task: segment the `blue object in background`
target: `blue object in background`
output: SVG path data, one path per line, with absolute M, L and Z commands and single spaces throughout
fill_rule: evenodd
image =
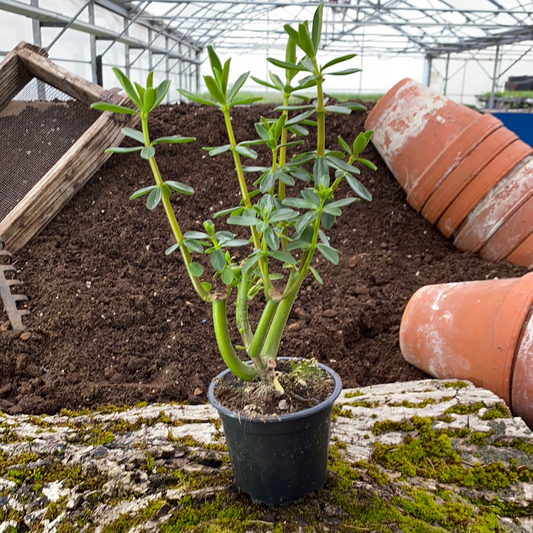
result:
M 492 112 L 491 114 L 496 118 L 502 121 L 503 125 L 510 130 L 517 134 L 520 139 L 533 147 L 533 113 L 507 112 Z

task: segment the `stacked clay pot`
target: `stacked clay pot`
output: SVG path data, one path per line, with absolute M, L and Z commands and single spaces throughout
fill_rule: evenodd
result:
M 407 194 L 407 202 L 446 236 L 454 238 L 454 243 L 460 250 L 471 253 L 479 252 L 482 257 L 492 261 L 507 259 L 524 266 L 533 268 L 533 149 L 490 114 L 481 114 L 455 102 L 410 79 L 403 79 L 381 98 L 370 113 L 365 124 L 366 129 L 374 131 L 372 141 L 388 166 Z
M 400 330 L 400 345 L 403 356 L 407 361 L 435 377 L 443 379 L 447 378 L 466 379 L 497 394 L 506 402 L 515 416 L 520 416 L 533 430 L 533 315 L 533 272 L 520 278 L 488 280 L 425 286 L 418 290 L 410 300 L 403 315 Z

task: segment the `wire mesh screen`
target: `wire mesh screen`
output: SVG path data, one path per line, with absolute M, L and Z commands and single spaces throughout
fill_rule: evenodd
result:
M 24 197 L 97 119 L 101 115 L 62 92 L 40 80 L 32 79 L 0 113 L 0 221 L 4 220 Z

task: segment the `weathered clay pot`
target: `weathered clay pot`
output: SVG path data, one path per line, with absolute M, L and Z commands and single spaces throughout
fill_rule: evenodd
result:
M 533 232 L 507 257 L 508 260 L 516 264 L 527 267 L 532 270 L 533 266 Z
M 490 261 L 497 262 L 509 256 L 515 248 L 523 242 L 533 231 L 533 196 L 530 196 L 500 227 L 480 250 L 480 255 L 484 258 Z
M 470 213 L 492 188 L 510 172 L 517 165 L 525 158 L 533 153 L 533 149 L 528 145 L 522 141 L 516 140 L 508 146 L 488 165 L 475 176 L 448 207 L 439 220 L 437 226 L 442 233 L 447 237 L 451 237 Z
M 494 117 L 484 118 L 478 112 L 458 104 L 422 85 L 408 78 L 398 83 L 381 98 L 371 111 L 365 123 L 366 130 L 374 130 L 372 141 L 388 166 L 407 194 L 409 202 L 418 205 L 418 193 L 413 197 L 411 192 L 416 191 L 418 186 L 424 189 L 422 196 L 429 187 L 418 185 L 428 179 L 438 183 L 442 177 L 438 172 L 427 172 L 436 164 L 445 173 L 453 166 L 455 161 L 464 157 L 465 149 L 462 142 L 457 145 L 456 140 L 463 134 L 475 143 L 501 124 Z M 469 127 L 475 128 L 470 133 L 466 133 Z
M 530 310 L 529 315 L 526 320 L 515 359 L 512 384 L 512 395 L 511 399 L 512 409 L 514 414 L 523 418 L 530 428 L 533 428 L 533 322 L 533 310 Z
M 436 378 L 447 378 L 466 379 L 497 394 L 512 408 L 511 397 L 512 378 L 526 384 L 533 381 L 518 375 L 516 366 L 512 375 L 516 354 L 521 353 L 521 361 L 530 362 L 530 350 L 525 356 L 521 351 L 530 349 L 520 344 L 526 319 L 533 303 L 533 272 L 520 278 L 487 280 L 426 286 L 419 289 L 411 298 L 403 315 L 400 332 L 400 345 L 404 359 Z M 521 398 L 530 398 L 523 390 L 520 394 Z M 522 405 L 529 400 L 522 400 Z
M 533 194 L 533 158 L 529 157 L 496 185 L 491 190 L 468 216 L 456 233 L 454 244 L 460 250 L 471 253 L 477 253 L 499 229 Z
M 505 128 L 499 128 L 487 137 L 459 163 L 433 193 L 422 208 L 422 215 L 433 224 L 436 224 L 443 213 L 471 181 L 507 147 L 519 138 L 514 133 Z

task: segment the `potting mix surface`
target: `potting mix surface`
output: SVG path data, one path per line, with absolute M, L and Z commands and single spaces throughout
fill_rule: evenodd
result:
M 64 408 L 78 410 L 106 405 L 133 405 L 139 402 L 205 402 L 208 383 L 224 368 L 212 330 L 210 306 L 197 298 L 178 256 L 165 256 L 165 250 L 174 243 L 162 206 L 149 213 L 143 199 L 127 200 L 135 190 L 153 184 L 148 164 L 135 154 L 114 155 L 44 231 L 13 256 L 31 314 L 23 319 L 29 330 L 17 336 L 10 329 L 5 313 L 0 313 L 0 410 L 10 413 L 55 413 Z M 309 275 L 294 306 L 283 339 L 279 355 L 315 358 L 338 371 L 346 388 L 420 379 L 428 376 L 403 360 L 397 339 L 403 310 L 412 294 L 422 285 L 524 275 L 526 269 L 504 262 L 496 264 L 458 252 L 446 238 L 406 204 L 405 194 L 371 144 L 362 155 L 379 166 L 376 172 L 362 166 L 360 179 L 375 197 L 371 204 L 363 201 L 345 207 L 339 221 L 329 233 L 332 245 L 343 252 L 337 267 L 318 255 L 312 262 L 325 283 L 321 286 Z M 222 114 L 216 108 L 182 104 L 162 107 L 151 116 L 151 138 L 178 134 L 197 137 L 196 143 L 158 147 L 156 157 L 164 179 L 183 182 L 195 188 L 192 198 L 173 194 L 173 203 L 183 231 L 202 230 L 202 222 L 220 210 L 238 205 L 239 195 L 231 153 L 212 158 L 201 147 L 227 144 Z M 328 122 L 327 149 L 337 149 L 337 134 L 350 143 L 363 128 L 366 113 L 356 112 L 349 116 L 333 115 Z M 233 123 L 238 141 L 256 138 L 254 124 L 262 116 L 276 116 L 271 105 L 234 108 Z M 343 182 L 335 198 L 354 196 L 350 188 Z M 245 165 L 270 164 L 266 160 L 245 160 Z M 251 309 L 252 320 L 258 319 L 259 303 Z M 227 229 L 222 219 L 215 220 L 217 229 Z M 235 328 L 231 329 L 235 343 L 240 343 Z M 313 132 L 306 141 L 312 150 Z M 250 174 L 250 184 L 258 177 Z

